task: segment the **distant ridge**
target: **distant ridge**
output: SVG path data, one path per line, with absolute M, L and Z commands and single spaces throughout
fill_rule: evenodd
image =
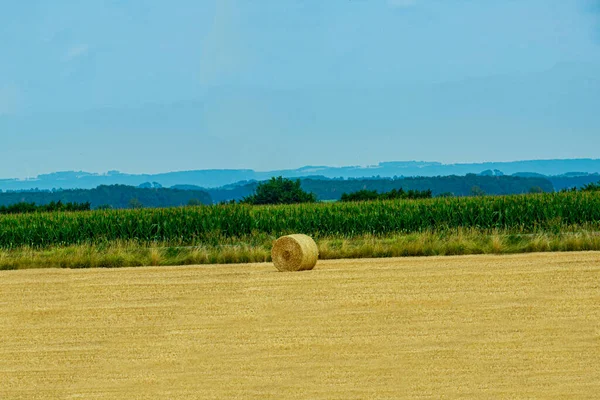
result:
M 113 170 L 103 174 L 98 174 L 81 171 L 67 171 L 44 174 L 32 179 L 0 179 L 0 190 L 9 191 L 38 189 L 43 190 L 60 189 L 90 189 L 102 185 L 120 184 L 138 186 L 147 182 L 155 182 L 165 187 L 180 185 L 191 185 L 207 188 L 214 188 L 234 184 L 243 181 L 258 181 L 281 175 L 290 178 L 308 177 L 339 178 L 401 177 L 424 177 L 475 174 L 479 174 L 488 171 L 498 171 L 505 175 L 528 176 L 560 176 L 577 177 L 600 173 L 600 159 L 559 159 L 555 160 L 531 160 L 508 162 L 467 163 L 443 164 L 438 162 L 408 161 L 383 162 L 372 166 L 348 166 L 340 167 L 318 166 L 305 166 L 297 169 L 266 171 L 256 171 L 249 169 L 241 169 L 221 170 L 215 169 L 146 174 L 128 174 Z

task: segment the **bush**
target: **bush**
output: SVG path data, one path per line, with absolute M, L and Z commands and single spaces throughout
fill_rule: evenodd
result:
M 316 196 L 312 193 L 305 192 L 301 187 L 300 180 L 291 180 L 280 176 L 276 178 L 274 177 L 268 181 L 260 183 L 257 187 L 255 193 L 242 199 L 241 203 L 251 204 L 255 205 L 274 204 L 316 203 Z
M 70 203 L 72 202 L 62 203 L 61 201 L 55 202 L 53 201 L 44 205 L 37 205 L 33 203 L 22 202 L 13 204 L 8 206 L 0 206 L 0 214 L 16 214 L 40 212 L 46 212 L 65 211 L 69 212 L 80 211 L 88 211 L 92 208 L 90 202 L 80 203 Z
M 361 201 L 382 200 L 405 199 L 424 199 L 432 197 L 432 190 L 426 190 L 421 191 L 417 190 L 409 190 L 405 192 L 402 188 L 390 190 L 392 191 L 379 194 L 376 190 L 362 190 L 348 194 L 346 193 L 342 194 L 341 199 L 342 202 Z
M 375 190 L 360 190 L 355 192 L 347 194 L 348 193 L 343 193 L 341 197 L 340 201 L 344 202 L 357 201 L 365 201 L 376 200 L 380 197 L 379 193 Z
M 592 192 L 600 191 L 600 182 L 596 183 L 591 183 L 584 186 L 581 190 L 581 191 Z

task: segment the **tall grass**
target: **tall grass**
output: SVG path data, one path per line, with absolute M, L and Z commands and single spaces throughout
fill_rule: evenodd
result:
M 514 233 L 561 232 L 572 226 L 589 226 L 596 227 L 600 225 L 600 193 L 570 192 L 549 194 L 459 198 L 439 198 L 424 200 L 398 200 L 355 203 L 337 203 L 269 206 L 225 205 L 160 209 L 124 210 L 101 210 L 92 212 L 46 213 L 0 216 L 0 248 L 63 246 L 117 241 L 156 242 L 178 245 L 217 245 L 225 238 L 241 238 L 259 235 L 277 236 L 290 233 L 304 233 L 317 237 L 354 237 L 367 234 L 376 235 L 404 234 L 462 228 L 509 231 Z
M 169 243 L 140 243 L 136 241 L 118 241 L 96 244 L 84 244 L 65 246 L 52 246 L 40 249 L 27 246 L 10 249 L 0 249 L 0 270 L 39 268 L 106 268 L 148 266 L 266 262 L 271 260 L 270 253 L 272 244 L 276 237 L 261 234 L 244 238 L 222 238 L 219 245 L 173 246 Z M 321 259 L 420 256 L 487 254 L 509 254 L 529 252 L 600 250 L 600 234 L 583 230 L 557 234 L 546 232 L 531 234 L 515 234 L 499 230 L 486 231 L 459 228 L 442 232 L 430 231 L 417 233 L 380 236 L 368 234 L 350 238 L 336 237 L 322 237 L 317 241 Z

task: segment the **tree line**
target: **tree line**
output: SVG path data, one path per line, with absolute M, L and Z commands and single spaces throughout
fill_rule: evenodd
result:
M 131 208 L 151 208 L 213 204 L 211 197 L 207 191 L 158 188 L 139 188 L 123 185 L 101 186 L 95 189 L 89 189 L 30 192 L 10 192 L 0 193 L 0 214 L 9 214 L 48 211 L 84 211 L 92 209 Z M 388 185 L 415 181 L 422 185 L 422 178 L 411 178 L 395 180 L 353 180 L 345 181 L 306 179 L 305 180 L 284 178 L 280 176 L 272 178 L 268 181 L 251 183 L 245 196 L 241 197 L 240 203 L 259 205 L 266 204 L 279 204 L 312 203 L 322 199 L 319 194 L 306 189 L 315 184 L 320 188 L 329 184 L 329 189 L 337 190 L 343 188 L 359 188 L 353 191 L 342 192 L 338 199 L 344 202 L 399 199 L 424 199 L 442 196 L 447 197 L 456 196 L 453 192 L 437 193 L 428 188 L 416 189 L 408 189 L 393 187 L 389 190 L 382 190 L 367 188 L 370 181 L 377 187 L 390 187 Z M 461 195 L 481 196 L 488 194 L 507 194 L 505 193 L 489 193 L 484 189 L 490 189 L 486 184 L 469 186 L 473 183 L 486 183 L 486 179 L 494 179 L 498 185 L 518 189 L 517 193 L 537 193 L 546 191 L 547 187 L 529 186 L 533 183 L 544 183 L 533 178 L 496 177 L 465 176 L 467 177 L 437 177 L 438 182 L 443 178 L 448 182 L 460 182 L 464 189 Z M 600 182 L 586 185 L 580 191 L 600 191 Z M 427 182 L 435 178 L 425 178 Z M 350 182 L 339 186 L 340 182 Z M 236 202 L 229 200 L 224 202 Z
M 376 191 L 380 193 L 385 193 L 395 190 L 432 191 L 432 197 L 445 196 L 501 195 L 516 194 L 523 194 L 535 192 L 554 192 L 554 187 L 548 179 L 540 177 L 485 176 L 471 174 L 466 176 L 413 177 L 383 178 L 379 177 L 354 179 L 330 179 L 322 177 L 313 177 L 299 178 L 302 189 L 308 193 L 314 193 L 318 201 L 328 201 L 341 200 L 342 193 L 352 193 L 362 190 Z M 209 192 L 214 202 L 219 203 L 232 200 L 239 201 L 246 197 L 253 195 L 261 182 L 252 181 L 216 188 L 204 189 L 189 185 L 176 187 L 184 189 L 201 189 Z
M 410 190 L 406 191 L 402 188 L 398 189 L 392 189 L 392 191 L 380 193 L 376 190 L 368 190 L 364 189 L 351 193 L 343 193 L 340 200 L 341 202 L 360 201 L 384 200 L 403 199 L 423 199 L 432 198 L 432 191 L 429 189 L 421 191 L 417 190 Z
M 302 182 L 298 179 L 294 181 L 280 176 L 257 184 L 254 193 L 243 198 L 239 203 L 253 204 L 253 205 L 276 204 L 313 203 L 317 201 L 317 194 L 306 191 L 302 186 Z M 374 190 L 362 189 L 349 193 L 343 192 L 340 197 L 340 202 L 372 201 L 377 200 L 410 199 L 428 199 L 433 197 L 433 193 L 431 189 L 418 190 L 410 189 L 406 191 L 402 188 L 381 192 Z M 480 186 L 471 186 L 469 193 L 470 196 L 484 196 L 487 194 Z M 582 192 L 600 191 L 600 182 L 596 184 L 589 184 L 580 189 Z M 540 186 L 533 186 L 523 193 L 535 194 L 545 192 Z M 454 197 L 453 193 L 442 193 L 437 197 Z M 235 200 L 231 200 L 230 203 L 235 203 Z M 576 187 L 572 190 L 577 191 Z
M 28 205 L 21 204 L 15 209 L 31 210 L 31 203 L 35 203 L 38 208 L 60 203 L 62 208 L 55 210 L 70 211 L 72 209 L 65 209 L 66 204 L 89 204 L 90 209 L 97 209 L 154 208 L 171 207 L 191 205 L 207 205 L 212 204 L 212 199 L 206 191 L 198 190 L 186 190 L 159 188 L 140 188 L 123 185 L 101 185 L 94 189 L 77 189 L 45 191 L 11 192 L 0 193 L 0 206 L 8 207 L 20 203 L 27 203 Z
M 41 205 L 37 205 L 36 203 L 20 202 L 6 206 L 4 205 L 0 206 L 0 214 L 19 214 L 24 213 L 45 212 L 64 211 L 68 212 L 75 211 L 87 211 L 91 210 L 91 206 L 90 202 L 80 203 L 71 203 L 73 202 L 62 203 L 60 200 L 56 202 L 53 201 L 47 204 Z

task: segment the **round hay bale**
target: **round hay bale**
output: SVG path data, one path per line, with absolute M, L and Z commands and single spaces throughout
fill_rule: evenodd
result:
M 314 240 L 309 236 L 301 234 L 296 234 L 281 237 L 275 241 L 271 253 L 272 259 L 275 266 L 279 271 L 300 271 L 313 269 L 317 262 L 318 256 L 318 248 Z

